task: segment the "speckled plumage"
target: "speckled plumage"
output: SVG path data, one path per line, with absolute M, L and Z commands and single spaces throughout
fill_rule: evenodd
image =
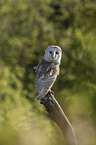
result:
M 35 67 L 36 71 L 35 85 L 36 89 L 36 100 L 39 100 L 45 97 L 45 96 L 49 91 L 53 85 L 57 77 L 58 74 L 59 76 L 59 67 L 62 53 L 61 48 L 57 46 L 50 46 L 50 48 L 49 46 L 45 52 L 45 54 L 42 59 L 40 63 Z M 56 54 L 58 51 L 58 55 Z

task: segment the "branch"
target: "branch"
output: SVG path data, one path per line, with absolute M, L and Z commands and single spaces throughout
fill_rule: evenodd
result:
M 74 130 L 66 115 L 65 114 L 57 101 L 54 96 L 52 91 L 49 91 L 45 97 L 46 98 L 41 99 L 40 102 L 40 103 L 44 105 L 52 120 L 56 122 L 57 126 L 58 125 L 64 136 L 66 136 L 66 127 L 69 126 L 70 128 L 70 133 L 71 133 L 73 137 L 72 137 L 74 141 L 71 141 L 74 143 L 75 142 L 76 145 L 77 145 L 77 142 Z

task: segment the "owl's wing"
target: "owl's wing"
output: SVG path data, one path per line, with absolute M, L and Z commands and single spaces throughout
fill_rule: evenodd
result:
M 33 67 L 35 70 L 36 73 L 37 71 L 37 70 L 41 64 L 42 62 L 41 60 L 40 62 L 37 66 Z
M 38 84 L 38 83 L 41 79 L 43 82 L 45 78 L 46 79 L 47 76 L 48 78 L 48 74 L 52 71 L 51 67 L 51 63 L 47 62 L 43 60 L 41 60 L 41 62 L 35 67 L 36 71 L 35 85 Z
M 43 60 L 37 65 L 36 70 L 36 76 L 35 80 L 36 94 L 37 98 L 40 99 L 44 97 L 53 85 L 55 81 L 59 71 L 59 66 L 57 67 L 58 66 L 53 63 L 49 62 L 48 62 L 44 60 Z M 39 97 L 38 95 L 39 93 Z

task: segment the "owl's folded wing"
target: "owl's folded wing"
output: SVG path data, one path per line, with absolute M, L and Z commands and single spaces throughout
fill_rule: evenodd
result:
M 48 79 L 50 75 L 51 77 L 53 72 L 51 65 L 52 64 L 43 60 L 36 66 L 36 75 L 35 82 L 35 86 L 39 85 L 40 82 L 44 82 L 46 79 L 47 81 L 47 77 Z

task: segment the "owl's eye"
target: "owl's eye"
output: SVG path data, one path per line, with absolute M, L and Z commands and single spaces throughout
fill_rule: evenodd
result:
M 52 54 L 52 51 L 49 51 L 50 54 Z
M 58 50 L 57 52 L 56 50 L 56 54 L 59 54 Z

